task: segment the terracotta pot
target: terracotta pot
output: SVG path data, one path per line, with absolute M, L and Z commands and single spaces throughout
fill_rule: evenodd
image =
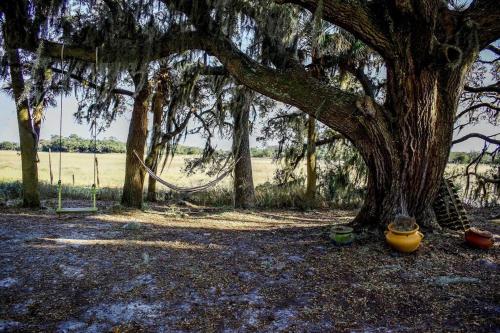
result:
M 385 233 L 386 240 L 389 245 L 393 248 L 401 252 L 410 253 L 417 250 L 424 236 L 419 230 L 419 226 L 415 223 L 415 229 L 408 231 L 399 231 L 395 229 L 393 223 L 388 225 L 388 229 Z
M 492 247 L 494 243 L 493 241 L 493 237 L 492 233 L 487 231 L 481 230 L 474 228 L 469 228 L 465 233 L 465 239 L 468 244 L 474 247 L 480 248 L 483 249 L 488 249 Z
M 330 238 L 336 246 L 337 245 L 348 245 L 352 243 L 354 239 L 353 229 L 349 227 L 343 226 L 333 226 L 330 230 Z

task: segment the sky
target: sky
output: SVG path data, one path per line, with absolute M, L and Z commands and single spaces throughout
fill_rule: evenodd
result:
M 0 141 L 6 141 L 19 142 L 19 136 L 14 102 L 12 98 L 4 93 L 0 93 Z M 62 132 L 63 136 L 67 136 L 71 134 L 76 134 L 82 137 L 87 138 L 91 137 L 88 125 L 84 124 L 78 124 L 72 115 L 77 109 L 76 99 L 71 95 L 63 99 L 63 127 Z M 105 132 L 100 134 L 100 138 L 109 137 L 114 137 L 121 141 L 125 142 L 127 138 L 128 128 L 131 115 L 131 107 L 130 110 L 118 118 Z M 59 133 L 59 106 L 47 110 L 41 131 L 41 139 L 47 139 Z M 472 139 L 453 146 L 452 151 L 478 151 L 482 149 L 483 145 L 483 141 L 479 139 Z M 499 132 L 499 129 L 484 123 L 472 128 L 464 130 L 454 137 L 459 137 L 471 132 L 478 132 L 487 135 L 491 135 Z M 191 146 L 203 147 L 203 141 L 199 136 L 192 135 L 180 144 Z M 217 139 L 216 142 L 219 149 L 228 149 L 232 146 L 228 140 Z M 256 133 L 252 134 L 250 143 L 252 147 L 262 147 L 262 142 L 257 143 L 256 138 L 258 135 L 258 125 Z
M 19 142 L 15 105 L 13 99 L 4 93 L 0 91 L 0 141 L 6 141 Z M 63 124 L 62 135 L 67 136 L 71 134 L 76 134 L 85 138 L 90 138 L 90 133 L 89 126 L 85 124 L 78 124 L 72 115 L 77 109 L 77 104 L 74 96 L 68 96 L 63 99 Z M 128 128 L 131 115 L 131 106 L 128 111 L 117 119 L 106 132 L 100 134 L 100 138 L 109 137 L 114 137 L 121 141 L 125 142 L 127 138 Z M 47 139 L 59 133 L 59 106 L 53 108 L 49 108 L 46 112 L 41 131 L 41 139 Z M 492 135 L 498 133 L 499 129 L 485 122 L 473 127 L 469 127 L 454 135 L 457 138 L 472 132 L 477 132 L 487 135 Z M 452 151 L 480 151 L 483 147 L 483 141 L 479 139 L 471 139 L 464 142 L 457 144 L 452 147 Z M 202 147 L 204 142 L 199 136 L 191 135 L 181 144 L 185 145 Z M 262 147 L 263 143 L 256 140 L 261 126 L 257 124 L 250 140 L 251 147 Z M 231 145 L 231 141 L 218 139 L 216 141 L 217 148 L 224 149 L 230 149 Z M 471 0 L 462 0 L 458 2 L 468 5 Z M 486 60 L 490 60 L 493 54 L 486 54 Z M 275 142 L 268 142 L 268 145 L 273 145 Z M 500 44 L 497 40 L 496 45 Z
M 0 142 L 4 141 L 19 142 L 19 135 L 14 101 L 11 97 L 0 91 Z M 84 138 L 91 138 L 89 127 L 86 123 L 78 124 L 73 114 L 77 109 L 77 102 L 74 96 L 63 97 L 63 117 L 62 136 L 68 136 L 71 134 L 76 134 Z M 132 109 L 130 106 L 128 111 L 119 117 L 104 133 L 100 133 L 98 139 L 114 137 L 123 142 L 127 140 L 128 130 Z M 47 109 L 41 129 L 41 139 L 48 139 L 53 135 L 59 135 L 59 105 Z M 200 136 L 190 135 L 185 141 L 181 141 L 181 145 L 203 147 L 204 142 Z M 218 139 L 216 142 L 218 148 L 226 150 L 230 149 L 231 145 L 231 141 Z M 261 143 L 256 141 L 256 135 L 252 136 L 250 144 L 254 147 L 262 147 Z M 151 117 L 149 117 L 151 127 Z

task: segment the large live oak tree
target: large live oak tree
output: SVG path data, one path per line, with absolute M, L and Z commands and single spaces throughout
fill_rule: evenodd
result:
M 192 29 L 179 29 L 176 25 L 155 38 L 148 51 L 149 60 L 162 58 L 166 55 L 187 50 L 203 50 L 218 59 L 238 82 L 260 93 L 300 109 L 347 137 L 361 153 L 369 170 L 367 200 L 354 222 L 375 226 L 390 222 L 396 213 L 404 213 L 426 222 L 430 214 L 430 205 L 443 174 L 452 140 L 453 127 L 459 96 L 463 88 L 464 79 L 478 53 L 500 36 L 500 9 L 495 0 L 475 0 L 466 9 L 461 11 L 451 9 L 442 0 L 403 1 L 368 1 L 312 0 L 276 1 L 279 5 L 266 1 L 259 1 L 259 6 L 289 9 L 290 4 L 310 11 L 325 21 L 347 30 L 374 50 L 384 59 L 387 74 L 386 95 L 382 104 L 368 95 L 363 96 L 346 92 L 323 83 L 314 77 L 305 62 L 294 53 L 281 48 L 272 49 L 271 64 L 264 64 L 241 50 L 216 20 L 221 16 L 205 14 L 218 9 L 216 3 L 201 1 L 164 1 L 171 11 L 183 13 Z M 108 50 L 103 56 L 103 62 L 136 62 L 139 55 L 144 56 L 139 37 L 134 37 L 139 41 L 126 52 Z M 65 45 L 66 56 L 86 61 L 94 61 L 94 45 Z M 34 50 L 39 41 L 35 35 L 18 40 L 18 47 Z M 61 43 L 46 41 L 43 53 L 56 57 L 60 53 Z M 252 8 L 246 8 L 243 1 L 237 10 L 258 23 L 257 15 L 265 15 Z M 106 40 L 101 46 L 106 50 Z
M 187 11 L 199 29 L 201 47 L 217 57 L 240 82 L 261 93 L 294 106 L 314 116 L 327 125 L 346 136 L 359 149 L 369 169 L 368 194 L 364 205 L 355 221 L 365 224 L 389 223 L 398 212 L 417 217 L 421 221 L 426 221 L 430 215 L 430 205 L 444 171 L 452 139 L 454 118 L 465 77 L 479 51 L 498 38 L 500 33 L 500 10 L 494 1 L 475 1 L 465 10 L 460 12 L 449 9 L 442 1 L 373 1 L 365 3 L 326 1 L 289 1 L 314 12 L 319 11 L 323 19 L 347 30 L 379 53 L 384 59 L 387 72 L 386 100 L 382 105 L 368 96 L 357 96 L 327 86 L 314 79 L 295 59 L 287 59 L 287 65 L 277 69 L 262 66 L 243 54 L 226 38 L 207 29 L 200 29 L 207 19 Z

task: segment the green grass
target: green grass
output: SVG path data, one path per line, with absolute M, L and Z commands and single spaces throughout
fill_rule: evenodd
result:
M 279 187 L 271 184 L 276 167 L 271 158 L 253 158 L 252 162 L 254 182 L 256 189 L 257 207 L 278 208 L 286 207 L 293 208 L 301 208 L 303 191 L 303 185 Z M 92 155 L 79 153 L 62 153 L 63 199 L 90 199 L 90 186 L 93 182 Z M 102 154 L 97 156 L 99 161 L 100 187 L 98 194 L 98 200 L 119 201 L 123 182 L 125 159 L 125 154 Z M 21 165 L 20 156 L 14 151 L 0 151 L 0 200 L 16 199 L 21 197 Z M 160 186 L 158 195 L 159 199 L 188 199 L 193 203 L 210 206 L 230 206 L 234 203 L 231 185 L 233 177 L 229 176 L 216 186 L 207 191 L 193 194 L 188 197 L 177 193 L 171 193 Z M 54 177 L 53 184 L 50 184 L 48 153 L 42 152 L 39 155 L 40 161 L 39 166 L 40 194 L 43 199 L 52 199 L 57 198 L 57 186 L 59 153 L 52 153 L 52 169 Z M 207 182 L 211 178 L 204 174 L 196 174 L 188 177 L 183 173 L 184 161 L 189 156 L 176 156 L 162 175 L 166 180 L 181 186 L 192 186 Z M 72 175 L 75 175 L 75 185 L 72 184 Z
M 62 153 L 62 182 L 66 185 L 73 185 L 73 174 L 75 179 L 74 186 L 90 186 L 93 182 L 93 173 L 92 154 L 74 153 Z M 99 178 L 101 188 L 121 188 L 124 182 L 125 162 L 125 154 L 98 154 L 99 170 Z M 183 173 L 184 161 L 190 156 L 174 156 L 173 161 L 168 166 L 160 177 L 179 186 L 194 186 L 199 185 L 211 179 L 211 177 L 201 173 L 188 176 Z M 21 159 L 17 152 L 13 151 L 0 151 L 0 182 L 8 182 L 21 180 Z M 256 186 L 272 180 L 276 167 L 271 158 L 252 158 L 254 182 Z M 49 159 L 49 154 L 45 152 L 40 152 L 39 155 L 40 160 L 39 165 L 39 181 L 50 184 Z M 58 177 L 59 153 L 51 153 L 52 162 L 53 184 L 57 184 Z M 228 177 L 219 185 L 228 187 L 231 183 L 231 177 Z
M 63 199 L 90 199 L 90 187 L 93 182 L 92 154 L 79 153 L 62 153 L 62 167 Z M 122 187 L 125 168 L 125 154 L 98 154 L 100 187 L 98 194 L 98 200 L 119 201 Z M 21 197 L 21 159 L 16 151 L 0 151 L 0 200 L 17 199 Z M 52 199 L 57 198 L 57 189 L 59 154 L 55 152 L 51 154 L 53 178 L 53 184 L 50 184 L 49 159 L 49 154 L 45 152 L 39 152 L 39 166 L 40 194 L 42 199 Z M 168 181 L 180 186 L 196 186 L 211 180 L 210 176 L 200 173 L 188 176 L 183 172 L 185 160 L 193 156 L 183 156 L 179 155 L 174 158 L 161 176 Z M 231 206 L 233 201 L 231 188 L 232 177 L 228 176 L 214 188 L 202 193 L 193 194 L 188 198 L 195 203 L 216 206 Z M 254 182 L 256 186 L 272 181 L 276 167 L 271 158 L 252 158 Z M 187 197 L 181 194 L 170 193 L 159 185 L 158 198 L 182 199 Z M 260 195 L 257 190 L 258 201 L 264 204 L 265 202 L 274 203 L 267 195 Z M 73 187 L 73 174 L 76 181 Z M 144 189 L 148 189 L 146 183 Z
M 0 180 L 0 202 L 1 202 L 13 199 L 20 199 L 22 195 L 22 185 L 21 181 L 6 181 Z M 70 186 L 62 186 L 62 194 L 63 200 L 91 200 L 91 188 L 84 186 Z M 113 188 L 105 187 L 98 190 L 97 197 L 99 200 L 114 201 L 119 201 L 121 196 L 121 188 Z M 40 182 L 39 185 L 40 196 L 44 199 L 57 199 L 58 191 L 57 185 L 52 185 L 45 182 Z
M 279 187 L 271 184 L 277 165 L 269 158 L 252 158 L 253 177 L 256 188 L 257 207 L 278 208 L 303 208 L 303 183 L 292 186 Z M 93 181 L 92 155 L 79 153 L 62 153 L 62 159 L 63 198 L 68 199 L 90 199 L 90 187 Z M 102 154 L 97 156 L 99 161 L 100 189 L 97 196 L 101 200 L 119 201 L 121 194 L 121 188 L 124 180 L 125 154 Z M 0 201 L 21 197 L 21 159 L 16 151 L 0 151 Z M 233 177 L 228 176 L 215 188 L 189 196 L 189 200 L 195 203 L 210 206 L 231 206 L 233 202 L 231 186 Z M 196 186 L 208 181 L 212 178 L 202 173 L 188 176 L 183 172 L 185 159 L 190 156 L 180 156 L 175 157 L 161 176 L 168 181 L 180 186 Z M 53 184 L 50 184 L 48 152 L 41 152 L 39 166 L 40 194 L 43 199 L 56 198 L 58 173 L 59 153 L 52 153 Z M 352 208 L 359 207 L 364 197 L 363 193 L 356 193 L 345 200 L 336 202 L 326 202 L 324 198 L 318 197 L 317 206 L 329 206 L 335 208 Z M 159 185 L 159 199 L 166 198 L 180 199 L 187 198 L 181 194 L 170 193 Z M 462 172 L 465 165 L 449 164 L 447 170 L 448 174 Z M 464 179 L 459 177 L 454 183 L 462 188 Z M 484 172 L 490 167 L 485 165 L 481 165 L 478 172 Z M 73 174 L 76 182 L 73 187 Z

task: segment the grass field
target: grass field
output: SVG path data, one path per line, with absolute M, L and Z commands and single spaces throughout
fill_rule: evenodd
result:
M 75 186 L 90 186 L 93 182 L 92 154 L 79 153 L 62 153 L 62 175 L 63 185 L 72 185 L 74 175 Z M 112 190 L 120 188 L 124 181 L 125 154 L 98 154 L 100 187 Z M 177 155 L 173 159 L 161 176 L 168 181 L 181 186 L 195 186 L 206 182 L 212 178 L 201 172 L 190 176 L 184 173 L 185 160 L 193 157 Z M 0 182 L 9 182 L 21 180 L 21 160 L 19 154 L 14 151 L 0 151 Z M 254 182 L 256 186 L 272 180 L 277 166 L 270 158 L 253 158 L 252 162 Z M 49 154 L 45 152 L 40 152 L 39 174 L 40 182 L 50 184 L 49 159 Z M 53 184 L 57 184 L 58 174 L 59 153 L 52 153 Z M 447 168 L 447 175 L 462 174 L 466 165 L 449 164 Z M 465 186 L 465 177 L 459 177 L 454 180 L 455 184 L 462 190 Z M 230 188 L 232 178 L 228 177 L 219 184 L 221 188 Z M 478 172 L 484 174 L 487 170 L 491 170 L 491 166 L 480 164 Z
M 62 153 L 62 178 L 64 184 L 72 184 L 72 177 L 75 176 L 75 185 L 84 186 L 92 184 L 93 177 L 92 154 L 76 153 Z M 103 187 L 121 187 L 124 180 L 125 154 L 98 154 L 100 185 Z M 162 178 L 182 186 L 190 186 L 199 184 L 210 179 L 206 174 L 200 173 L 189 176 L 183 172 L 185 160 L 193 157 L 185 155 L 181 156 L 177 155 L 162 174 Z M 14 151 L 0 151 L 0 181 L 12 181 L 21 180 L 21 161 L 19 153 Z M 253 175 L 255 186 L 272 180 L 277 166 L 270 158 L 252 158 Z M 40 181 L 50 183 L 49 160 L 49 154 L 45 152 L 40 152 L 39 175 Z M 58 173 L 59 153 L 51 153 L 54 183 L 57 183 Z M 460 172 L 466 166 L 464 165 L 448 164 L 447 173 Z M 482 173 L 491 167 L 481 164 L 478 172 Z M 229 185 L 230 177 L 221 183 L 221 185 Z
M 92 155 L 79 153 L 62 153 L 62 176 L 63 184 L 72 184 L 72 177 L 75 176 L 75 185 L 80 186 L 85 186 L 93 184 L 93 178 Z M 100 187 L 121 187 L 124 180 L 125 158 L 125 154 L 98 154 Z M 188 177 L 183 171 L 184 165 L 184 161 L 191 156 L 175 156 L 171 164 L 166 169 L 162 175 L 166 180 L 182 186 L 189 186 L 198 185 L 211 178 L 204 174 L 200 173 Z M 17 152 L 13 151 L 0 151 L 0 181 L 12 181 L 21 180 L 21 159 Z M 271 181 L 274 175 L 276 165 L 268 158 L 252 158 L 254 182 L 256 186 L 267 181 Z M 40 181 L 50 183 L 49 158 L 49 154 L 45 152 L 40 152 L 39 175 Z M 59 153 L 51 153 L 52 170 L 54 179 L 54 184 L 57 183 L 58 173 Z M 231 178 L 227 177 L 220 185 L 230 185 Z

